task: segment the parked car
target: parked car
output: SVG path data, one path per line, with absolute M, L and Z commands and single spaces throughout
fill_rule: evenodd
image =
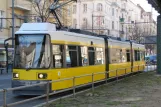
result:
M 157 64 L 157 56 L 155 55 L 151 55 L 149 56 L 145 56 L 146 65 L 147 64 L 153 64 L 153 65 Z

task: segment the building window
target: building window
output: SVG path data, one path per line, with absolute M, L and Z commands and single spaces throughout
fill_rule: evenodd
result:
M 87 4 L 83 4 L 83 12 L 86 13 L 87 13 Z
M 116 15 L 118 18 L 119 11 L 118 13 L 118 8 L 116 11 Z
M 114 14 L 115 11 L 113 7 L 112 10 L 112 16 L 114 16 L 115 12 Z
M 76 14 L 77 9 L 76 11 L 76 5 L 73 5 L 73 14 Z
M 72 15 L 71 14 L 71 9 L 69 5 L 68 7 L 68 16 Z
M 112 29 L 114 29 L 114 21 L 112 21 Z
M 4 19 L 0 19 L 0 28 L 3 28 L 4 26 Z M 0 18 L 4 18 L 4 11 L 1 11 L 0 9 Z
M 86 29 L 87 29 L 87 23 L 88 25 L 87 18 L 83 18 L 83 28 Z
M 103 7 L 101 3 L 98 3 L 97 6 L 97 11 L 103 11 Z
M 97 25 L 100 25 L 98 26 L 103 25 L 104 25 L 104 17 L 102 16 L 98 16 L 97 19 Z
M 77 20 L 75 19 L 73 19 L 73 28 L 75 28 L 76 30 L 77 24 Z

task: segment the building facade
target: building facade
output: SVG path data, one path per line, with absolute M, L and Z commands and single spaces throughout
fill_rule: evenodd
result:
M 12 36 L 12 0 L 4 0 L 3 3 L 0 3 L 0 47 L 3 47 L 4 39 L 6 39 Z M 25 17 L 23 17 L 27 14 L 28 14 L 29 11 L 31 11 L 31 5 L 29 5 L 29 2 L 24 0 L 14 0 L 14 14 L 15 18 L 14 20 L 15 24 L 14 29 L 16 31 L 18 30 L 22 23 L 24 23 Z M 11 40 L 9 43 L 11 44 Z
M 140 5 L 136 5 L 141 9 L 141 19 L 143 23 L 142 24 L 142 28 L 144 29 L 142 29 L 144 33 L 145 36 L 148 35 L 146 36 L 151 35 L 149 36 L 153 35 L 156 35 L 157 33 L 157 24 L 152 17 L 152 14 L 154 13 L 150 12 L 146 12 Z
M 119 32 L 120 34 L 119 27 L 119 16 L 121 8 L 121 1 L 119 0 L 85 0 L 81 0 L 75 4 L 73 4 L 73 12 L 72 19 L 73 17 L 72 26 L 74 28 L 82 29 L 86 30 L 100 34 L 112 35 L 113 36 L 119 37 Z
M 151 18 L 152 14 L 151 12 L 146 12 L 140 5 L 136 5 L 132 2 L 129 0 L 78 0 L 77 3 L 70 3 L 59 9 L 56 11 L 60 14 L 59 15 L 60 20 L 64 26 L 66 26 L 70 28 L 82 29 L 100 34 L 104 35 L 108 35 L 116 37 L 120 37 L 126 39 L 132 39 L 138 37 L 136 36 L 156 35 L 156 22 Z M 16 32 L 18 30 L 22 23 L 27 22 L 41 22 L 40 16 L 38 12 L 34 10 L 36 9 L 35 8 L 32 3 L 26 0 L 14 0 L 14 8 L 15 24 L 14 28 Z M 3 45 L 4 39 L 8 38 L 12 36 L 12 0 L 4 0 L 0 5 L 0 43 L 2 47 Z M 44 10 L 48 9 L 48 7 L 52 4 L 53 0 L 47 0 L 46 3 Z M 55 22 L 54 17 L 53 15 L 49 15 L 48 22 Z M 60 0 L 60 4 L 66 2 L 66 0 Z M 45 0 L 41 0 L 43 4 L 43 2 Z M 40 3 L 40 5 L 44 5 L 42 4 Z
M 72 9 L 72 28 L 75 28 L 87 30 L 93 32 L 100 34 L 111 35 L 109 36 L 120 37 L 126 39 L 136 39 L 143 35 L 147 35 L 150 31 L 151 33 L 152 34 L 156 34 L 156 25 L 155 21 L 151 18 L 151 12 L 147 12 L 141 9 L 144 9 L 139 5 L 134 4 L 131 0 L 79 0 L 77 3 L 73 4 Z

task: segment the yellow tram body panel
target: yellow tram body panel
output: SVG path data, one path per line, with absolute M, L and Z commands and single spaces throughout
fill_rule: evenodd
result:
M 145 67 L 145 61 L 136 61 L 134 62 L 133 63 L 134 68 L 133 66 L 133 72 L 144 71 Z
M 111 72 L 109 73 L 109 77 L 114 77 L 118 75 L 119 76 L 129 72 L 128 73 L 131 72 L 130 66 L 131 67 L 131 62 L 126 62 L 126 63 L 115 63 L 115 64 L 109 64 L 109 71 Z M 127 68 L 125 72 L 125 68 Z M 118 70 L 117 69 L 118 69 Z M 116 70 L 117 70 L 117 71 Z
M 34 70 L 26 71 L 25 69 L 21 70 L 23 69 L 14 69 L 13 71 L 14 73 L 18 73 L 20 75 L 18 79 L 19 80 L 45 80 L 43 79 L 38 79 L 38 73 L 46 73 L 48 75 L 46 80 L 52 80 L 50 81 L 63 79 L 65 78 L 69 78 L 73 77 L 78 76 L 89 74 L 101 72 L 104 72 L 105 70 L 105 65 L 96 65 L 94 66 L 90 66 L 80 67 L 72 68 L 56 69 L 40 70 Z M 57 83 L 52 83 L 52 90 L 58 90 L 66 88 L 69 88 L 73 86 L 73 80 L 64 80 L 66 81 L 55 82 Z M 75 85 L 79 85 L 84 84 L 91 82 L 92 82 L 92 76 L 83 76 L 85 77 L 75 78 Z M 96 74 L 98 75 L 94 75 L 94 81 L 105 79 L 105 74 Z

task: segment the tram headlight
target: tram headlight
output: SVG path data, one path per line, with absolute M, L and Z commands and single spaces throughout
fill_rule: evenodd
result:
M 19 78 L 19 74 L 17 73 L 13 73 L 13 78 Z
M 47 78 L 47 74 L 45 73 L 39 73 L 38 76 L 39 79 L 46 79 Z

